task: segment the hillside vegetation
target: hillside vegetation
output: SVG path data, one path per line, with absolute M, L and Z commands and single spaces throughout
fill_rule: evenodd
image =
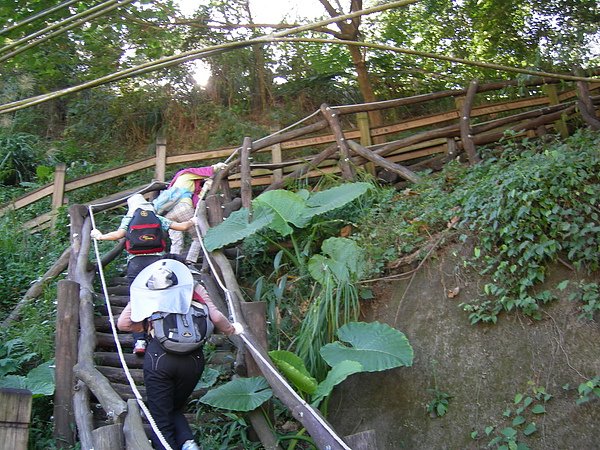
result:
M 364 174 L 364 180 L 372 187 L 350 204 L 317 217 L 304 228 L 292 227 L 292 234 L 285 237 L 271 231 L 251 235 L 241 243 L 242 255 L 238 275 L 248 299 L 267 301 L 270 345 L 273 349 L 299 350 L 318 379 L 322 365 L 317 352 L 321 344 L 333 340 L 337 329 L 331 329 L 313 341 L 307 323 L 318 323 L 328 311 L 314 310 L 313 305 L 328 302 L 338 311 L 347 311 L 355 301 L 361 309 L 387 302 L 371 289 L 375 280 L 390 281 L 419 272 L 424 261 L 433 258 L 438 250 L 450 244 L 461 248 L 462 267 L 480 276 L 477 292 L 457 305 L 466 323 L 489 326 L 516 312 L 533 320 L 544 317 L 545 305 L 554 302 L 567 288 L 580 322 L 596 321 L 600 302 L 600 291 L 595 278 L 582 276 L 576 283 L 557 278 L 552 286 L 546 284 L 549 265 L 558 264 L 583 274 L 598 270 L 600 234 L 599 214 L 600 210 L 600 134 L 581 130 L 567 140 L 535 141 L 514 141 L 508 135 L 503 146 L 484 150 L 482 164 L 470 167 L 455 160 L 440 172 L 425 175 L 422 183 L 401 190 L 383 185 Z M 15 217 L 4 217 L 2 221 L 2 251 L 14 257 L 2 259 L 1 283 L 4 311 L 9 311 L 27 287 L 27 281 L 53 261 L 67 244 L 67 233 L 27 235 L 15 227 Z M 49 286 L 43 297 L 26 309 L 23 320 L 3 331 L 3 353 L 11 362 L 4 375 L 26 375 L 31 368 L 52 358 L 52 342 L 54 311 L 54 288 Z M 311 259 L 343 261 L 344 254 L 326 253 L 326 241 L 340 237 L 353 242 L 361 257 L 347 263 L 346 279 L 335 276 L 327 286 L 310 271 Z M 48 405 L 42 396 L 36 409 L 36 421 L 48 421 Z M 313 191 L 325 191 L 340 183 L 337 179 L 324 179 Z M 598 373 L 588 375 L 592 388 L 588 396 L 594 397 Z M 353 317 L 339 317 L 338 327 Z M 124 259 L 110 269 L 121 270 Z M 290 236 L 295 250 L 289 251 Z M 396 317 L 404 314 L 400 305 Z

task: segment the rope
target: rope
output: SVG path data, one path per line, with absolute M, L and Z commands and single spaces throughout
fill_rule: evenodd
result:
M 150 412 L 144 403 L 141 395 L 132 377 L 127 364 L 125 360 L 121 345 L 118 336 L 111 305 L 108 296 L 106 283 L 97 240 L 93 238 L 96 259 L 98 263 L 98 270 L 100 277 L 105 301 L 108 312 L 113 336 L 119 357 L 127 379 L 138 404 L 144 413 L 154 432 L 166 450 L 173 450 L 162 434 Z M 93 207 L 98 205 L 88 205 L 92 226 L 92 228 L 96 228 L 93 213 Z M 123 198 L 124 199 L 131 197 L 135 193 Z

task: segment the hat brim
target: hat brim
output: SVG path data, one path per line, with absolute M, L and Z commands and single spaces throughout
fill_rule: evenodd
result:
M 191 304 L 195 282 L 191 273 L 187 266 L 179 261 L 168 259 L 161 259 L 143 269 L 134 280 L 130 288 L 131 316 L 131 320 L 135 322 L 140 322 L 149 317 L 155 312 L 161 311 L 161 312 L 184 313 L 188 311 Z M 177 277 L 178 282 L 177 284 L 161 290 L 154 290 L 147 287 L 148 280 L 157 268 L 164 266 L 174 272 Z

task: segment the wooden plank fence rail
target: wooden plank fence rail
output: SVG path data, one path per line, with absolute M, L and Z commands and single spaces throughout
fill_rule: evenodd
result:
M 568 134 L 568 120 L 575 118 L 594 129 L 600 124 L 596 113 L 600 99 L 597 94 L 600 89 L 600 83 L 560 83 L 556 80 L 533 78 L 525 82 L 515 80 L 485 84 L 398 99 L 356 105 L 322 106 L 321 117 L 314 123 L 272 134 L 250 143 L 252 155 L 261 155 L 251 165 L 251 186 L 265 186 L 269 189 L 283 186 L 285 180 L 301 177 L 313 178 L 328 174 L 340 174 L 345 178 L 353 178 L 353 167 L 364 166 L 370 173 L 375 174 L 374 158 L 359 156 L 348 147 L 347 141 L 352 140 L 360 143 L 360 147 L 374 152 L 391 163 L 417 161 L 440 154 L 467 151 L 469 158 L 477 160 L 475 146 L 495 142 L 503 136 L 504 130 L 529 130 L 529 135 L 557 132 L 564 137 Z M 203 165 L 230 158 L 227 176 L 218 177 L 210 193 L 214 195 L 219 190 L 231 200 L 230 189 L 239 189 L 242 184 L 239 168 L 239 155 L 235 155 L 242 147 L 201 151 L 186 154 L 168 155 L 167 139 L 161 136 L 156 139 L 154 156 L 89 176 L 68 180 L 65 165 L 57 165 L 54 182 L 20 197 L 0 208 L 0 214 L 25 207 L 50 196 L 52 210 L 24 224 L 25 229 L 41 229 L 52 225 L 59 207 L 67 203 L 66 193 L 154 167 L 154 179 L 159 182 L 165 182 L 168 167 L 181 164 Z M 378 127 L 370 127 L 367 112 L 389 110 L 436 102 L 451 98 L 455 100 L 453 109 L 432 114 L 408 118 Z M 497 101 L 491 99 L 505 97 L 502 93 L 517 86 L 528 92 L 521 98 Z M 340 116 L 346 116 L 346 120 L 356 124 L 342 130 Z M 374 139 L 384 139 L 389 142 L 373 146 Z M 113 194 L 122 197 L 124 192 Z M 321 134 L 327 128 L 329 133 Z

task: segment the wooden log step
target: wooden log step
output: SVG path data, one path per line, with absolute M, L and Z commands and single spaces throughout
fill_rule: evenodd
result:
M 128 380 L 126 376 L 125 371 L 122 367 L 96 366 L 96 367 L 101 373 L 107 377 L 109 381 L 124 384 L 128 384 Z M 143 369 L 139 368 L 131 368 L 128 366 L 131 377 L 135 382 L 137 386 L 143 384 Z
M 96 332 L 96 347 L 106 349 L 115 348 L 116 344 L 112 333 Z M 132 351 L 130 350 L 125 350 L 125 348 L 129 349 L 133 349 L 133 340 L 132 333 L 119 333 L 118 338 L 121 345 L 124 349 L 123 351 L 126 352 Z
M 129 301 L 129 293 L 126 295 L 117 295 L 113 294 L 109 295 L 109 300 L 112 306 L 125 307 Z
M 112 331 L 110 324 L 109 317 L 110 316 L 95 316 L 94 319 L 94 324 L 96 331 L 111 333 Z M 115 325 L 118 318 L 118 316 L 114 316 L 114 321 Z
M 108 311 L 106 306 L 103 302 L 102 304 L 97 303 L 95 309 L 95 311 L 101 315 L 108 316 Z M 124 307 L 118 306 L 111 306 L 111 310 L 113 315 L 117 318 L 121 313 L 123 311 Z
M 114 352 L 94 352 L 94 359 L 97 365 L 106 366 L 117 367 L 121 368 L 121 362 L 118 353 Z M 124 353 L 124 358 L 127 365 L 131 370 L 133 368 L 138 369 L 143 367 L 143 362 L 144 358 L 134 354 L 130 352 Z

